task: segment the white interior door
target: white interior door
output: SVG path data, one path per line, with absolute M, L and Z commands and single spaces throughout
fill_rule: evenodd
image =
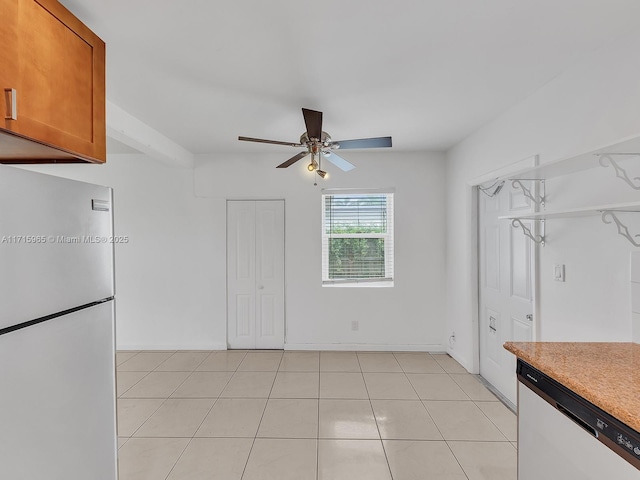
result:
M 284 201 L 227 201 L 227 301 L 228 323 L 228 348 L 267 349 L 280 349 L 284 347 Z
M 522 190 L 513 188 L 508 181 L 499 193 L 491 198 L 478 190 L 479 228 L 479 312 L 480 374 L 511 402 L 515 405 L 517 401 L 516 361 L 514 355 L 502 348 L 505 341 L 531 341 L 533 337 L 533 318 L 535 255 L 535 244 L 518 228 L 513 228 L 510 221 L 497 219 L 502 216 L 532 211 L 532 202 L 523 194 Z M 533 233 L 536 229 L 532 221 L 522 221 Z

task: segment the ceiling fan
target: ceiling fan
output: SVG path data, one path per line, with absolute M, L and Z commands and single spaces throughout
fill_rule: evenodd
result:
M 328 173 L 321 169 L 321 163 L 323 158 L 327 160 L 345 172 L 351 170 L 356 166 L 335 153 L 336 149 L 354 149 L 392 147 L 392 137 L 382 137 L 334 141 L 327 132 L 322 131 L 322 112 L 301 108 L 307 130 L 301 135 L 298 143 L 269 140 L 240 136 L 237 140 L 290 146 L 298 148 L 302 147 L 306 149 L 277 166 L 277 168 L 287 168 L 306 156 L 311 155 L 311 161 L 307 168 L 311 171 L 316 171 L 320 177 L 325 178 Z

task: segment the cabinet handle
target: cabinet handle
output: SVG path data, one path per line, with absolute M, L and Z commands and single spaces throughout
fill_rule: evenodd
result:
M 10 120 L 17 120 L 17 96 L 16 89 L 10 88 L 5 88 L 4 90 L 6 109 L 5 119 Z

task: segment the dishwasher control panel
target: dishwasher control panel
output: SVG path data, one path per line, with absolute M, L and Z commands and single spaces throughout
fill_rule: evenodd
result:
M 529 388 L 589 433 L 640 470 L 640 434 L 625 424 L 551 378 L 520 359 L 518 359 L 517 370 L 518 380 Z

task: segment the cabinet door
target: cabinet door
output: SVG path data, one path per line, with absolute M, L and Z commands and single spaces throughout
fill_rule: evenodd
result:
M 18 134 L 77 155 L 89 161 L 104 162 L 106 157 L 105 96 L 105 45 L 101 40 L 56 0 L 17 0 L 17 40 L 16 53 L 18 72 L 16 78 L 6 80 L 14 85 L 3 85 L 3 88 L 15 88 L 17 92 L 17 120 L 7 121 L 6 128 Z
M 11 108 L 7 101 L 9 100 L 5 94 L 4 88 L 13 88 L 18 82 L 17 26 L 18 10 L 18 0 L 3 0 L 0 3 L 0 36 L 3 40 L 3 44 L 0 50 L 0 128 L 11 129 L 12 120 L 6 118 L 9 108 L 9 116 Z

